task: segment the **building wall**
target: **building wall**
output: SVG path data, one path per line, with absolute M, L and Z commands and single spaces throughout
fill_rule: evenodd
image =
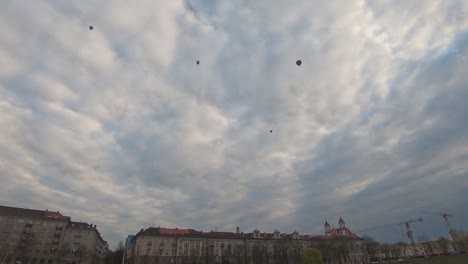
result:
M 10 264 L 20 261 L 23 264 L 41 264 L 78 263 L 72 251 L 75 241 L 83 244 L 92 257 L 89 257 L 84 263 L 99 263 L 98 259 L 104 257 L 107 250 L 107 243 L 101 237 L 96 227 L 83 229 L 70 227 L 70 217 L 64 216 L 57 212 L 44 211 L 0 206 L 0 263 L 4 261 Z M 91 226 L 85 223 L 86 226 Z
M 64 258 L 68 263 L 100 263 L 107 253 L 107 244 L 100 236 L 95 226 L 84 223 L 75 223 L 71 222 L 67 227 L 64 242 L 65 255 Z
M 55 255 L 63 240 L 67 220 L 43 217 L 20 216 L 4 214 L 0 214 L 0 247 L 6 248 L 9 255 L 8 263 L 14 263 L 19 257 L 27 258 L 27 262 L 33 264 L 45 264 L 50 263 L 55 259 Z
M 245 264 L 262 263 L 290 263 L 288 264 L 300 263 L 304 251 L 308 248 L 314 247 L 326 253 L 327 263 L 369 263 L 365 242 L 359 239 L 347 240 L 332 239 L 324 241 L 301 239 L 283 239 L 245 238 L 241 239 L 201 237 L 179 236 L 136 235 L 132 242 L 132 246 L 126 253 L 128 264 L 177 263 L 241 263 Z M 343 254 L 339 255 L 336 251 L 340 249 L 341 245 Z

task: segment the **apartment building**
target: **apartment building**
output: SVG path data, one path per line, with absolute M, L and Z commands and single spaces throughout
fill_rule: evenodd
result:
M 107 250 L 107 244 L 102 238 L 97 230 L 96 226 L 91 227 L 85 223 L 79 223 L 80 228 L 75 228 L 75 222 L 71 222 L 71 217 L 62 215 L 59 211 L 39 210 L 0 206 L 0 263 L 35 264 L 59 264 L 63 263 L 78 264 L 79 259 L 81 264 L 94 263 L 98 263 Z M 75 239 L 78 229 L 85 229 L 88 235 L 87 240 Z M 81 251 L 73 250 L 76 244 Z M 80 243 L 74 244 L 75 240 Z
M 346 228 L 342 219 L 342 224 L 338 230 L 326 228 L 326 235 L 302 235 L 295 231 L 290 234 L 281 233 L 277 230 L 272 233 L 264 233 L 256 229 L 251 233 L 240 233 L 238 228 L 236 232 L 204 232 L 191 229 L 174 229 L 155 227 L 140 230 L 132 239 L 130 248 L 126 249 L 126 260 L 128 264 L 146 264 L 159 263 L 163 264 L 202 263 L 232 263 L 245 264 L 300 263 L 303 252 L 308 248 L 318 248 L 322 253 L 326 263 L 355 263 L 360 264 L 369 263 L 369 257 L 367 253 L 365 241 L 354 234 Z
M 62 248 L 65 250 L 64 259 L 67 263 L 82 263 L 83 261 L 91 263 L 97 263 L 106 255 L 108 248 L 107 242 L 103 240 L 96 226 L 96 225 L 80 222 L 70 221 L 67 225 Z

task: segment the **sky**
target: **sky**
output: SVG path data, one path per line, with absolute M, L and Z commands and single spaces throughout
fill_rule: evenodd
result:
M 424 211 L 452 213 L 451 224 L 458 229 L 468 229 L 468 9 L 465 0 L 327 1 L 295 0 L 218 1 L 198 0 L 28 1 L 2 0 L 0 19 L 0 205 L 59 211 L 75 220 L 95 224 L 112 248 L 128 235 L 151 226 L 190 228 L 206 231 L 215 230 L 252 232 L 256 227 L 262 232 L 272 232 L 277 229 L 285 233 L 322 234 L 325 218 L 336 227 L 339 217 L 343 217 L 348 227 L 359 235 L 359 230 L 423 217 L 425 222 L 413 224 L 415 237 L 425 235 L 432 239 L 448 234 L 441 217 L 420 214 Z M 403 241 L 398 226 L 364 233 L 381 241 Z

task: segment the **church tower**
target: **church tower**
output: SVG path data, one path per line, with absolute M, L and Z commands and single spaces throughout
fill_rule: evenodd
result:
M 330 226 L 326 220 L 324 225 L 325 231 L 325 235 L 331 235 L 331 231 Z
M 344 220 L 340 217 L 340 219 L 338 223 L 339 223 L 339 227 L 341 228 L 345 228 L 345 224 Z

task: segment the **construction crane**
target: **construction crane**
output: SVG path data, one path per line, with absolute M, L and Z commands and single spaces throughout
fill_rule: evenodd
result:
M 419 219 L 414 219 L 406 221 L 403 221 L 398 223 L 381 226 L 371 228 L 358 231 L 360 233 L 375 230 L 390 227 L 396 226 L 400 226 L 405 225 L 405 226 L 407 230 L 406 234 L 410 241 L 414 251 L 414 255 L 416 255 L 417 249 L 416 251 L 416 246 L 414 240 L 413 234 L 409 224 L 411 223 L 418 222 L 422 222 L 423 220 L 423 218 L 417 218 Z
M 448 219 L 448 217 L 452 217 L 452 215 L 447 213 L 443 213 L 425 212 L 420 212 L 423 214 L 430 215 L 434 215 L 441 216 L 443 217 L 448 229 L 449 237 L 453 242 L 452 232 L 452 229 Z

